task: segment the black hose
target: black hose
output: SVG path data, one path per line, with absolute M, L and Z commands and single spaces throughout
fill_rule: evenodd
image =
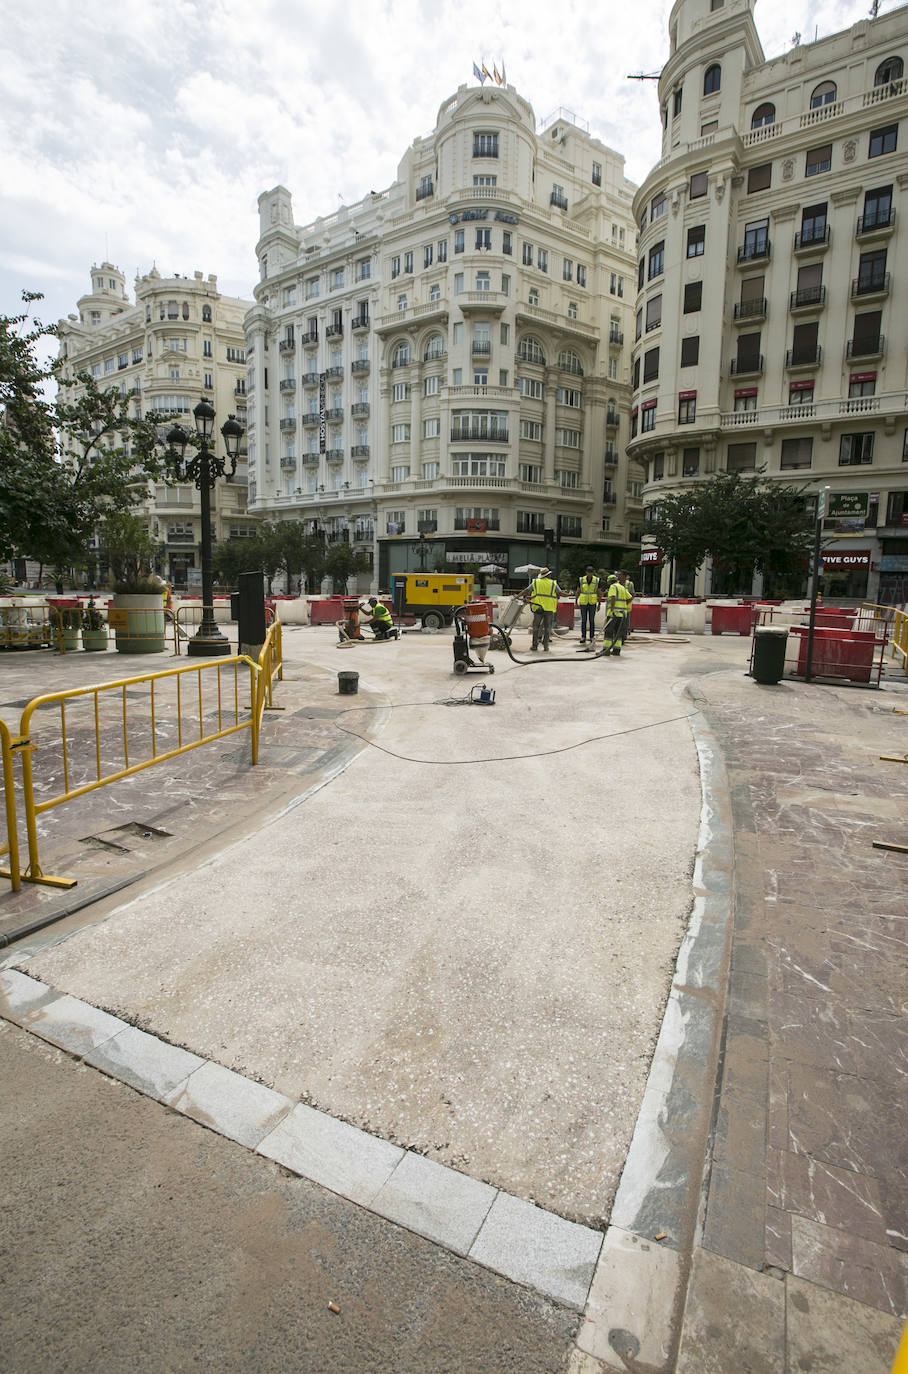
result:
M 562 662 L 584 663 L 593 661 L 609 653 L 611 649 L 602 649 L 594 654 L 576 658 L 568 658 L 564 656 L 557 656 L 553 658 L 543 658 L 525 659 L 519 658 L 512 652 L 509 634 L 497 622 L 491 621 L 492 630 L 497 630 L 501 638 L 507 653 L 513 662 L 519 666 L 536 666 L 547 663 Z

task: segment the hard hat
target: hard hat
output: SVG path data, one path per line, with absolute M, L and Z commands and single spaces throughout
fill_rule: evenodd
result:
M 378 604 L 378 600 L 374 595 L 369 598 L 369 604 L 373 605 Z

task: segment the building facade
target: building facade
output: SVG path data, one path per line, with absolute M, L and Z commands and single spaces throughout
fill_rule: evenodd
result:
M 719 470 L 763 473 L 767 479 L 829 488 L 822 587 L 828 593 L 901 602 L 908 594 L 908 373 L 908 218 L 899 202 L 908 199 L 908 8 L 902 7 L 766 62 L 755 26 L 752 0 L 678 0 L 670 15 L 670 55 L 658 81 L 664 154 L 637 193 L 633 207 L 639 230 L 629 452 L 646 467 L 645 505 Z M 709 592 L 715 583 L 711 569 L 663 568 L 659 550 L 644 547 L 647 589 Z
M 185 427 L 193 426 L 192 410 L 203 396 L 212 403 L 217 414 L 215 432 L 230 413 L 246 425 L 246 368 L 243 321 L 251 301 L 220 295 L 215 275 L 163 278 L 155 270 L 135 280 L 135 304 L 130 303 L 123 272 L 106 262 L 91 268 L 91 290 L 77 302 L 77 313 L 58 323 L 64 379 L 88 371 L 102 389 L 116 386 L 123 396 L 130 396 L 136 417 L 153 411 L 175 416 Z M 191 587 L 200 582 L 201 556 L 200 495 L 194 486 L 157 484 L 137 510 L 151 538 L 163 547 L 159 571 L 177 587 Z M 212 531 L 215 541 L 253 535 L 257 521 L 247 510 L 248 481 L 244 454 L 230 483 L 219 481 L 211 493 Z M 96 536 L 94 550 L 103 563 L 103 550 Z
M 391 187 L 302 227 L 295 226 L 290 192 L 280 186 L 260 196 L 259 281 L 247 320 L 250 509 L 262 516 L 303 520 L 332 540 L 347 539 L 373 559 L 372 585 L 389 586 L 392 572 L 485 563 L 510 576 L 521 564 L 556 560 L 567 543 L 599 543 L 606 562 L 639 545 L 642 523 L 642 474 L 625 456 L 630 393 L 629 334 L 633 257 L 632 185 L 624 178 L 623 158 L 591 137 L 576 118 L 561 111 L 538 130 L 532 109 L 511 87 L 463 88 L 441 106 L 433 133 L 412 143 Z

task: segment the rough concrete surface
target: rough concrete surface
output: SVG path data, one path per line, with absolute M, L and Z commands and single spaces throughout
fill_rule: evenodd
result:
M 7 1022 L 0 1026 L 0 1064 L 6 1103 L 0 1118 L 0 1146 L 7 1182 L 0 1199 L 0 1337 L 3 1374 L 124 1374 L 128 1371 L 284 1374 L 290 1370 L 329 1374 L 550 1374 L 566 1366 L 578 1315 L 302 1180 L 288 1177 L 275 1165 L 70 1058 Z
M 606 1219 L 634 1126 L 687 912 L 699 806 L 696 759 L 684 707 L 671 692 L 682 645 L 634 640 L 621 658 L 517 668 L 496 654 L 495 707 L 434 705 L 486 679 L 452 676 L 450 638 L 425 636 L 338 654 L 332 630 L 305 632 L 306 663 L 332 672 L 355 665 L 364 685 L 397 706 L 375 749 L 367 749 L 326 789 L 252 837 L 29 962 L 28 972 L 285 1093 L 570 1218 L 596 1225 Z M 353 700 L 339 723 L 364 734 L 371 714 Z M 724 643 L 713 652 L 720 664 L 739 647 Z M 571 640 L 555 648 L 574 659 Z

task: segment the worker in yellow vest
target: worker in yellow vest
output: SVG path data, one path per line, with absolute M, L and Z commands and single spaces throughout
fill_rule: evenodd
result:
M 630 618 L 630 608 L 634 597 L 626 585 L 626 573 L 620 570 L 616 575 L 616 580 L 609 586 L 606 605 L 606 620 L 603 645 L 606 655 L 610 653 L 620 657 L 621 647 L 627 636 Z
M 532 637 L 531 651 L 536 652 L 541 638 L 544 651 L 549 652 L 551 632 L 557 606 L 558 597 L 564 593 L 547 568 L 543 568 L 522 594 L 524 600 L 529 599 L 533 612 Z
M 580 644 L 585 645 L 587 641 L 587 628 L 590 647 L 594 640 L 594 624 L 599 602 L 599 580 L 590 564 L 581 578 L 578 587 L 575 602 L 580 608 L 581 616 L 581 631 Z
M 368 605 L 360 605 L 360 610 L 370 616 L 369 626 L 373 631 L 376 639 L 383 639 L 398 638 L 389 609 L 377 598 L 373 596 L 368 599 Z

